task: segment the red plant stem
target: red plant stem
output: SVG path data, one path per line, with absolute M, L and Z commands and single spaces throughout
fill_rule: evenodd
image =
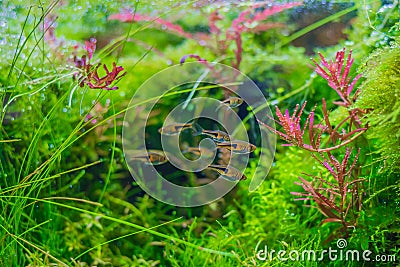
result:
M 329 152 L 335 150 L 344 146 L 352 142 L 367 130 L 364 130 L 355 135 L 351 138 L 340 144 L 333 147 L 332 147 L 321 149 L 308 148 L 303 146 L 300 148 L 302 148 L 311 152 L 315 152 L 319 153 L 324 152 Z

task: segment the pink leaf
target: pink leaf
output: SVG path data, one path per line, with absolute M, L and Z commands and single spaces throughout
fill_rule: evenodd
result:
M 198 60 L 200 62 L 207 62 L 207 60 L 195 54 L 189 54 L 184 56 L 183 56 L 180 61 L 181 66 L 184 62 L 185 62 L 187 58 L 194 58 Z
M 335 177 L 337 176 L 337 175 L 330 165 L 329 166 L 328 162 L 324 161 L 323 164 L 328 171 Z
M 181 26 L 173 23 L 169 21 L 164 20 L 158 17 L 153 17 L 146 15 L 142 15 L 137 13 L 133 14 L 126 12 L 125 12 L 117 14 L 113 14 L 108 17 L 108 20 L 118 20 L 124 22 L 130 22 L 135 21 L 137 22 L 142 21 L 149 22 L 153 22 L 158 25 L 161 25 L 161 27 L 166 29 L 174 33 L 187 38 L 193 38 L 193 36 L 189 33 L 185 32 Z

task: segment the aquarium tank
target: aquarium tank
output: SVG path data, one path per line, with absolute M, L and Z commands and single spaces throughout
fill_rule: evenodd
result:
M 399 0 L 266 0 L 121 1 L 51 0 L 36 1 L 4 0 L 0 5 L 0 266 L 67 266 L 76 267 L 109 266 L 397 266 L 400 262 L 400 5 Z

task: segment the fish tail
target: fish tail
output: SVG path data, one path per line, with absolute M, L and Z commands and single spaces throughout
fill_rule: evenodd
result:
M 198 136 L 202 134 L 203 134 L 204 129 L 196 122 L 193 122 L 192 125 L 192 129 L 194 133 L 193 132 L 193 136 Z
M 134 159 L 148 159 L 148 156 L 146 155 L 135 155 L 130 158 Z
M 130 159 L 130 161 L 135 161 L 148 162 L 150 160 L 148 156 L 142 155 L 135 155 L 136 156 L 132 156 Z

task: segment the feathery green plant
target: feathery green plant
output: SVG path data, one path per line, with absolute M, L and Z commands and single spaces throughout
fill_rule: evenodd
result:
M 378 153 L 382 154 L 382 160 L 389 172 L 400 172 L 400 43 L 395 42 L 390 46 L 376 50 L 369 56 L 364 65 L 360 69 L 364 74 L 365 79 L 360 88 L 360 94 L 355 106 L 360 108 L 369 110 L 368 115 L 366 119 L 370 125 L 368 136 L 377 140 L 376 148 Z

